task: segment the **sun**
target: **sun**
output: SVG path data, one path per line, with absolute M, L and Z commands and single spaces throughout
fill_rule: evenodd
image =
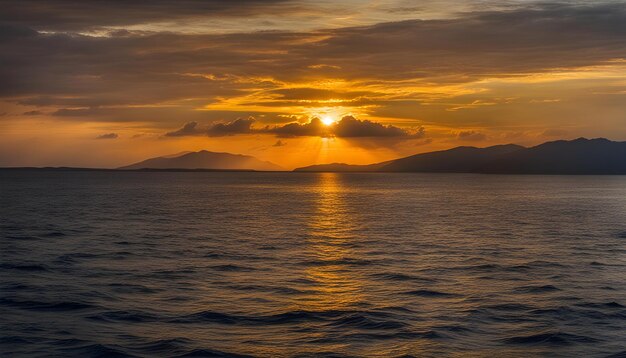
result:
M 321 118 L 321 122 L 326 126 L 329 126 L 335 123 L 335 119 L 329 116 L 324 116 Z

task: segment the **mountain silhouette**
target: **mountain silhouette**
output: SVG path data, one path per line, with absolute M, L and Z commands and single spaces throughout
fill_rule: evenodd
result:
M 481 167 L 503 155 L 523 149 L 521 146 L 511 144 L 509 145 L 501 145 L 484 148 L 468 147 L 459 147 L 448 150 L 419 154 L 391 161 L 378 169 L 378 171 L 399 172 L 469 172 L 477 168 Z
M 185 152 L 174 155 L 165 156 L 148 159 L 143 161 L 119 168 L 128 170 L 133 169 L 208 169 L 231 170 L 247 170 L 270 171 L 280 171 L 284 169 L 277 165 L 270 162 L 260 160 L 251 156 L 227 153 L 213 152 L 202 150 L 197 152 Z
M 424 153 L 385 162 L 367 165 L 352 165 L 339 163 L 316 165 L 294 169 L 297 171 L 333 171 L 396 172 L 470 172 L 477 168 L 481 167 L 505 154 L 517 151 L 525 148 L 521 146 L 511 144 L 509 145 L 499 145 L 486 148 L 480 148 L 464 146 L 454 148 L 447 150 Z
M 507 154 L 478 168 L 476 172 L 487 173 L 518 174 L 626 174 L 626 142 L 615 142 L 604 138 L 590 139 L 581 138 L 570 141 L 563 140 L 545 143 L 534 147 Z
M 370 172 L 409 172 L 470 173 L 513 174 L 626 174 L 626 142 L 614 142 L 603 138 L 591 139 L 580 138 L 572 141 L 563 140 L 545 143 L 534 147 L 528 148 L 513 144 L 492 146 L 487 148 L 465 147 L 458 147 L 447 150 L 419 154 L 385 162 L 368 165 L 351 165 L 339 163 L 309 166 L 295 169 L 297 171 L 320 171 L 353 172 L 357 171 Z

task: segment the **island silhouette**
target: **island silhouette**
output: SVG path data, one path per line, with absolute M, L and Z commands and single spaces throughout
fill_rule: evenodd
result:
M 123 170 L 140 169 L 208 169 L 231 170 L 281 171 L 285 169 L 273 163 L 260 160 L 252 156 L 219 152 L 214 152 L 202 150 L 197 152 L 185 152 L 173 155 L 152 158 L 136 163 L 118 168 Z
M 549 142 L 529 148 L 513 144 L 499 145 L 483 148 L 463 146 L 441 151 L 423 153 L 389 161 L 367 165 L 352 165 L 341 163 L 314 165 L 295 169 L 295 171 L 320 172 L 414 172 L 459 173 L 510 174 L 584 174 L 589 175 L 626 174 L 626 142 L 617 142 L 602 138 L 593 139 L 580 138 L 570 141 L 562 140 Z

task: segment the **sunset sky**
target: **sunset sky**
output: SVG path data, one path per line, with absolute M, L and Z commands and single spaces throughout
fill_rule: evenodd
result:
M 528 145 L 583 136 L 626 140 L 626 3 L 622 1 L 583 1 L 539 2 L 524 0 L 492 1 L 459 1 L 355 0 L 343 1 L 239 0 L 128 1 L 0 0 L 0 166 L 61 166 L 116 167 L 155 156 L 202 149 L 252 155 L 288 168 L 325 162 L 370 163 L 422 152 L 463 145 L 484 146 L 505 143 Z

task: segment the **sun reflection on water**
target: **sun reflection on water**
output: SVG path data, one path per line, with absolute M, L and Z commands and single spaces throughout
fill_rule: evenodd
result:
M 306 278 L 314 282 L 315 288 L 314 293 L 302 297 L 298 303 L 301 309 L 317 311 L 340 310 L 345 309 L 359 302 L 362 298 L 360 279 L 357 273 L 347 264 L 355 260 L 355 253 L 352 248 L 356 241 L 354 221 L 345 201 L 346 188 L 342 186 L 340 175 L 334 173 L 320 173 L 319 178 L 317 207 L 314 215 L 308 221 L 308 247 L 311 263 L 305 271 Z

